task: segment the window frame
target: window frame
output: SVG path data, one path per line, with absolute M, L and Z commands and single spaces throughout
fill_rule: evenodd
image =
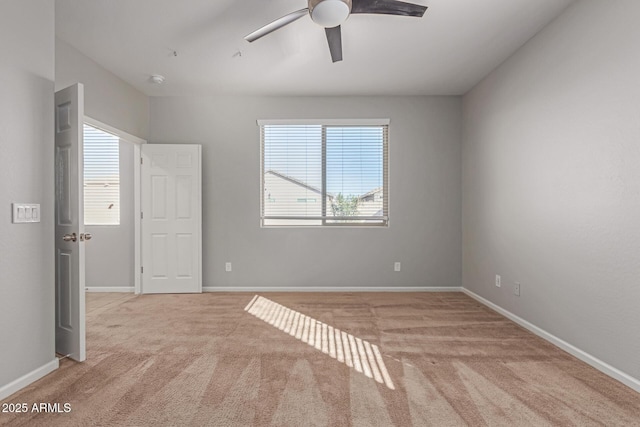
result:
M 339 228 L 365 228 L 388 229 L 390 225 L 390 197 L 389 193 L 390 169 L 390 119 L 295 119 L 273 120 L 256 120 L 259 128 L 260 160 L 260 212 L 259 219 L 261 228 L 312 228 L 316 229 Z M 317 125 L 322 126 L 322 169 L 322 180 L 320 197 L 322 202 L 322 211 L 326 215 L 318 217 L 305 217 L 306 220 L 318 220 L 323 222 L 317 225 L 309 224 L 294 225 L 288 224 L 265 224 L 265 219 L 290 219 L 294 220 L 298 218 L 284 217 L 279 218 L 275 217 L 265 218 L 264 211 L 265 207 L 264 180 L 265 150 L 263 127 L 268 125 L 287 126 L 310 126 Z M 380 223 L 365 222 L 361 223 L 355 222 L 327 222 L 341 220 L 328 218 L 326 213 L 330 207 L 326 205 L 327 194 L 326 187 L 327 183 L 326 162 L 326 127 L 375 127 L 377 126 L 384 127 L 383 150 L 382 164 L 383 168 L 383 215 L 373 220 L 380 220 Z M 364 221 L 372 217 L 361 217 Z

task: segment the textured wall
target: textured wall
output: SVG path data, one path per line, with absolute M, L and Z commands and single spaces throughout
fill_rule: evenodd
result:
M 92 118 L 143 139 L 147 138 L 148 131 L 149 109 L 148 97 L 137 90 L 65 42 L 56 38 L 55 43 L 55 85 L 57 91 L 80 81 L 85 87 L 85 114 Z
M 460 99 L 453 97 L 346 97 L 294 98 L 227 97 L 221 98 L 151 98 L 150 143 L 194 143 L 203 145 L 203 218 L 204 286 L 266 286 L 270 287 L 349 286 L 460 286 L 461 280 Z M 296 229 L 261 229 L 259 224 L 260 160 L 258 119 L 280 119 L 285 118 L 390 118 L 390 228 Z M 393 261 L 402 261 L 402 273 L 393 273 Z M 233 261 L 233 273 L 224 272 L 224 261 Z
M 1 1 L 0 6 L 0 81 L 2 88 L 0 104 L 0 326 L 0 388 L 55 359 L 54 338 L 54 173 L 53 169 L 54 123 L 54 3 L 46 0 Z M 41 222 L 33 224 L 11 224 L 11 206 L 12 202 L 40 203 L 41 207 Z
M 640 84 L 639 26 L 640 2 L 586 0 L 577 2 L 463 98 L 463 286 L 634 377 L 640 379 L 640 311 L 638 307 L 640 300 L 640 221 Z M 516 280 L 522 283 L 521 297 L 513 296 L 512 285 Z M 502 274 L 503 288 L 494 287 L 494 274 Z

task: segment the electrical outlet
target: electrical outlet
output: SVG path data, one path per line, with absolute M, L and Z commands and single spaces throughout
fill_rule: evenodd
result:
M 496 275 L 495 278 L 495 286 L 497 287 L 501 287 L 501 277 L 500 275 Z
M 514 287 L 514 295 L 519 296 L 520 296 L 520 290 L 521 286 L 519 282 L 515 282 Z
M 232 263 L 230 262 L 226 262 L 225 265 L 225 271 L 227 272 L 231 272 L 232 270 Z
M 394 271 L 396 272 L 400 272 L 401 270 L 401 262 L 395 262 L 394 265 Z

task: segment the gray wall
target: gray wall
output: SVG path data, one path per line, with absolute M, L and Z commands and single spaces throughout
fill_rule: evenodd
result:
M 61 89 L 77 82 L 83 83 L 85 87 L 85 115 L 133 135 L 146 139 L 148 131 L 149 105 L 149 98 L 60 39 L 55 39 L 56 51 L 56 90 Z M 121 224 L 117 226 L 95 226 L 87 227 L 87 232 L 92 233 L 94 238 L 86 247 L 86 286 L 91 287 L 134 287 L 134 209 L 133 200 L 134 194 L 133 145 L 129 143 L 120 144 L 121 197 Z
M 2 88 L 0 101 L 0 326 L 0 388 L 55 359 L 54 336 L 54 211 L 53 130 L 54 82 L 54 3 L 46 0 L 15 0 L 0 2 L 0 84 Z M 12 202 L 40 203 L 42 221 L 36 224 L 11 224 L 11 206 Z
M 453 97 L 273 97 L 247 97 L 199 98 L 150 98 L 150 143 L 194 143 L 203 145 L 203 286 L 249 286 L 284 287 L 333 286 L 461 286 L 461 173 L 460 169 L 461 111 L 460 99 Z M 283 118 L 390 118 L 390 227 L 386 229 L 261 229 L 259 225 L 259 132 L 255 120 Z M 402 273 L 393 273 L 393 261 L 402 261 Z M 233 273 L 224 272 L 224 261 L 233 262 Z
M 137 90 L 62 40 L 55 38 L 55 81 L 56 91 L 78 82 L 83 83 L 85 87 L 85 114 L 97 120 L 143 139 L 147 139 L 148 133 L 149 109 L 148 97 Z
M 85 247 L 86 286 L 91 288 L 100 287 L 129 287 L 133 288 L 134 284 L 134 150 L 134 144 L 120 141 L 120 225 L 102 226 L 86 226 L 86 231 L 92 234 L 93 238 Z
M 640 285 L 640 261 L 640 83 L 639 27 L 640 4 L 637 0 L 615 1 L 586 0 L 577 2 L 463 98 L 463 286 L 634 377 L 640 379 Z M 515 280 L 522 283 L 521 297 L 514 297 L 511 286 Z M 502 274 L 503 288 L 494 286 L 494 276 Z

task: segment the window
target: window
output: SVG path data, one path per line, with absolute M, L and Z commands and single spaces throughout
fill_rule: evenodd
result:
M 261 135 L 261 220 L 263 226 L 388 226 L 388 120 L 341 123 L 283 123 L 272 121 L 259 121 Z
M 86 124 L 84 124 L 84 225 L 120 225 L 120 188 L 119 165 L 119 138 L 111 134 Z

